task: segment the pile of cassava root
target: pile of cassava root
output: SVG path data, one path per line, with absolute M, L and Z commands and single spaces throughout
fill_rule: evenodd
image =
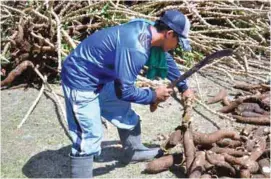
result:
M 208 134 L 193 131 L 191 128 L 178 127 L 170 136 L 164 145 L 165 151 L 170 149 L 179 144 L 183 144 L 184 152 L 165 155 L 162 157 L 154 160 L 147 164 L 145 171 L 147 173 L 158 173 L 167 170 L 171 167 L 178 165 L 180 167 L 184 167 L 186 172 L 186 176 L 190 178 L 212 178 L 216 177 L 223 178 L 221 177 L 242 178 L 270 178 L 270 131 L 269 127 L 258 127 L 258 128 L 249 126 L 245 128 L 239 133 L 233 131 L 221 130 Z
M 230 100 L 226 90 L 222 89 L 216 96 L 208 100 L 207 104 L 210 104 L 222 101 L 224 107 L 218 110 L 218 112 L 229 114 L 231 116 L 238 122 L 247 123 L 258 125 L 270 125 L 270 84 L 249 84 L 244 82 L 240 82 L 233 85 L 234 88 L 243 90 L 247 95 L 239 94 L 235 96 L 235 99 Z
M 247 125 L 239 132 L 222 129 L 209 134 L 194 131 L 191 127 L 193 125 L 185 126 L 183 125 L 176 128 L 175 130 L 161 147 L 164 149 L 165 153 L 163 157 L 154 160 L 146 165 L 145 173 L 158 173 L 169 169 L 173 167 L 185 168 L 186 177 L 193 178 L 212 178 L 217 177 L 221 178 L 225 177 L 229 178 L 270 178 L 270 128 L 261 125 L 270 125 L 270 85 L 266 84 L 250 84 L 243 82 L 238 82 L 233 87 L 239 90 L 232 96 L 228 95 L 227 91 L 223 89 L 215 96 L 207 101 L 205 105 L 211 105 L 220 101 L 225 106 L 216 113 L 224 113 L 234 118 L 238 122 L 247 123 Z M 140 85 L 147 84 L 151 86 L 156 86 L 143 78 Z M 184 148 L 176 151 L 172 149 L 180 147 Z M 230 99 L 231 96 L 235 99 Z

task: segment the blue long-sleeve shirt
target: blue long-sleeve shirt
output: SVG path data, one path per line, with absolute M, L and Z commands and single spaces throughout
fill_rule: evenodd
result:
M 61 75 L 63 83 L 73 89 L 85 91 L 98 91 L 106 83 L 114 80 L 117 95 L 121 100 L 133 102 L 141 104 L 149 104 L 155 101 L 156 95 L 150 88 L 138 88 L 134 86 L 134 83 L 138 74 L 149 58 L 150 52 L 152 35 L 150 29 L 150 22 L 139 20 L 112 27 L 106 28 L 94 33 L 81 42 L 71 53 L 66 59 L 63 64 Z M 167 53 L 166 57 L 168 66 L 168 80 L 174 80 L 176 79 L 181 75 L 172 57 Z M 186 81 L 182 81 L 177 86 L 180 91 L 183 91 L 187 89 Z

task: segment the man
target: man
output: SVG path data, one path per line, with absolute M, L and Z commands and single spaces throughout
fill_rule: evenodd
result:
M 102 132 L 101 115 L 118 128 L 120 139 L 123 146 L 126 162 L 132 162 L 150 160 L 159 155 L 159 148 L 151 149 L 144 146 L 141 141 L 141 132 L 139 116 L 131 109 L 131 102 L 142 104 L 151 104 L 157 101 L 165 101 L 173 91 L 165 86 L 161 86 L 154 90 L 147 88 L 138 88 L 133 85 L 141 69 L 147 61 L 150 55 L 150 47 L 161 47 L 165 52 L 175 49 L 179 43 L 184 50 L 190 50 L 189 40 L 187 40 L 190 23 L 186 16 L 179 12 L 174 10 L 168 10 L 153 26 L 153 23 L 145 20 L 137 20 L 124 24 L 104 29 L 94 33 L 79 44 L 66 59 L 64 62 L 61 75 L 67 113 L 67 117 L 70 133 L 73 141 L 71 155 L 71 177 L 76 178 L 92 178 L 92 169 L 93 157 L 100 154 L 101 148 Z M 176 79 L 181 75 L 172 57 L 166 52 L 166 57 L 168 68 L 168 77 L 171 81 Z M 185 81 L 179 83 L 177 87 L 184 96 L 188 96 L 193 94 L 187 85 Z

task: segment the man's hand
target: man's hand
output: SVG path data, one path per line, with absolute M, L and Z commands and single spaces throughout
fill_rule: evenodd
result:
M 190 98 L 194 99 L 195 95 L 193 91 L 194 90 L 192 90 L 188 88 L 189 89 L 185 90 L 182 94 L 182 98 Z
M 156 97 L 156 101 L 154 103 L 150 104 L 150 111 L 153 112 L 157 109 L 159 103 L 167 100 L 172 92 L 173 92 L 173 89 L 169 88 L 168 88 L 165 86 L 159 86 L 159 87 L 155 89 Z
M 169 98 L 173 91 L 171 88 L 167 88 L 166 86 L 159 86 L 155 91 L 157 99 L 156 97 L 156 101 L 158 102 L 162 102 L 165 101 Z

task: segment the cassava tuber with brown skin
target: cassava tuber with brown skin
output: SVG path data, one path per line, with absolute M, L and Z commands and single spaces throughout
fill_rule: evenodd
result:
M 195 157 L 195 151 L 196 153 L 195 148 L 196 150 L 193 139 L 193 135 L 189 128 L 184 132 L 184 135 L 183 144 L 185 157 L 186 165 L 186 170 L 189 171 L 190 171 L 190 168 Z
M 201 151 L 197 152 L 194 160 L 192 164 L 189 172 L 186 173 L 189 173 L 189 178 L 200 178 L 202 173 L 205 171 L 204 164 L 206 162 L 205 157 L 205 152 Z
M 239 113 L 243 113 L 244 111 L 248 111 L 257 113 L 262 114 L 268 114 L 265 110 L 260 107 L 259 104 L 255 103 L 243 103 L 237 106 L 239 107 L 236 108 L 236 112 Z
M 270 118 L 269 116 L 257 117 L 244 117 L 236 115 L 232 115 L 233 118 L 235 118 L 237 122 L 247 123 L 251 124 L 264 125 L 270 125 Z
M 209 145 L 213 143 L 215 143 L 220 140 L 224 138 L 229 138 L 239 140 L 240 138 L 239 134 L 237 132 L 225 130 L 221 130 L 208 134 L 197 132 L 193 132 L 193 139 L 195 144 L 198 145 Z
M 247 169 L 241 169 L 240 172 L 240 178 L 250 178 L 251 176 L 251 174 L 249 170 Z
M 252 173 L 251 178 L 262 178 L 260 179 L 266 178 L 270 178 L 270 176 L 268 176 L 266 177 L 265 175 L 261 174 L 253 174 Z
M 221 109 L 217 111 L 223 113 L 228 113 L 234 111 L 234 110 L 238 105 L 242 103 L 242 100 L 237 100 L 230 102 L 230 104 L 221 108 Z
M 204 174 L 199 178 L 206 179 L 211 179 L 213 177 L 209 174 Z
M 245 168 L 249 170 L 251 172 L 249 173 L 254 173 L 258 171 L 259 167 L 258 163 L 256 162 L 258 158 L 262 155 L 266 147 L 266 141 L 265 137 L 260 137 L 262 138 L 258 138 L 258 144 L 251 153 L 251 155 L 250 156 L 246 156 L 239 158 L 237 158 L 233 157 L 226 153 L 223 153 L 225 160 L 232 164 L 235 164 L 240 165 Z
M 271 166 L 270 165 L 270 160 L 269 158 L 266 158 L 262 159 L 258 161 L 260 168 L 261 174 L 262 174 L 266 177 L 270 177 Z
M 262 102 L 263 99 L 268 99 L 267 97 L 269 96 L 270 99 L 270 94 L 265 94 L 265 93 L 263 94 L 258 94 L 246 96 L 239 97 L 239 98 L 235 100 L 230 102 L 229 104 L 221 108 L 218 112 L 225 113 L 229 113 L 234 111 L 240 104 L 245 103 L 258 103 L 258 104 L 260 107 L 261 108 L 268 111 L 270 110 L 270 106 L 269 102 L 268 105 Z M 263 112 L 260 108 L 259 110 L 261 110 Z M 268 112 L 267 114 L 269 114 Z M 266 114 L 266 111 L 265 112 Z
M 250 173 L 254 173 L 258 171 L 259 167 L 258 163 L 250 158 L 249 156 L 238 157 L 234 157 L 225 153 L 221 154 L 224 156 L 226 161 L 229 163 L 233 165 L 239 165 L 244 169 L 248 169 Z
M 211 104 L 219 102 L 223 100 L 223 97 L 224 99 L 227 95 L 227 91 L 225 89 L 221 89 L 218 94 L 214 96 L 214 97 L 209 99 L 207 102 L 207 104 Z
M 264 94 L 255 95 L 247 97 L 245 97 L 243 98 L 243 102 L 254 103 L 260 104 L 258 105 L 263 109 L 267 111 L 270 111 L 270 94 L 268 93 L 262 93 Z M 268 100 L 265 102 L 263 101 Z
M 230 105 L 230 101 L 227 96 L 222 99 L 222 104 L 225 106 L 229 106 Z
M 267 108 L 267 110 L 270 109 L 270 95 L 266 97 L 261 100 L 262 107 L 263 106 L 264 106 L 266 110 Z
M 180 164 L 183 160 L 183 154 L 174 154 L 172 155 L 168 155 L 160 157 L 162 158 L 155 159 L 147 164 L 146 168 L 145 168 L 144 172 L 153 174 L 161 172 L 167 170 L 172 166 L 175 164 Z
M 270 134 L 270 127 L 260 127 L 254 131 L 253 134 L 255 136 L 263 137 L 264 136 L 268 136 L 266 135 Z
M 257 146 L 255 148 L 251 153 L 250 158 L 251 159 L 255 161 L 262 155 L 266 147 L 266 137 L 262 137 L 258 138 L 257 142 Z
M 34 66 L 32 62 L 27 60 L 22 62 L 19 65 L 8 74 L 7 78 L 6 78 L 2 81 L 1 82 L 1 86 L 5 86 L 8 85 L 13 82 L 15 78 L 23 73 L 23 71 L 24 71 L 29 67 L 34 68 Z
M 211 169 L 211 167 L 212 169 L 214 165 L 209 162 L 206 160 L 204 166 L 204 167 L 206 171 Z
M 262 91 L 260 92 L 270 91 L 270 87 L 269 85 L 261 84 L 251 84 L 243 82 L 238 82 L 240 83 L 236 83 L 233 87 L 237 89 L 241 89 L 245 91 L 249 91 L 254 92 L 257 90 Z
M 245 147 L 248 152 L 250 152 L 254 150 L 254 147 L 256 143 L 256 139 L 250 139 L 245 142 Z
M 227 148 L 221 148 L 216 146 L 210 149 L 210 151 L 212 151 L 218 154 L 225 153 L 229 154 L 230 155 L 240 157 L 246 155 L 248 155 L 248 152 L 244 151 L 239 151 L 235 149 Z
M 269 156 L 264 154 L 267 146 L 267 141 L 269 141 L 270 130 L 266 127 L 247 126 L 240 132 L 240 136 L 236 131 L 219 130 L 209 134 L 197 132 L 192 132 L 190 128 L 186 126 L 179 129 L 180 130 L 179 134 L 175 131 L 173 136 L 177 137 L 178 140 L 183 142 L 186 165 L 187 176 L 190 178 L 200 178 L 207 174 L 205 178 L 210 178 L 210 176 L 216 176 L 220 178 L 223 176 L 228 177 L 238 177 L 249 178 L 260 172 L 263 165 L 271 161 L 264 159 Z M 166 170 L 173 165 L 172 158 L 167 156 L 167 160 L 156 163 L 152 170 L 149 170 L 149 173 L 157 173 Z M 270 150 L 266 152 L 270 154 Z M 268 171 L 270 172 L 270 167 Z
M 249 125 L 245 127 L 244 127 L 241 132 L 241 135 L 243 135 L 247 136 L 251 134 L 252 132 L 253 131 L 257 128 L 253 126 L 249 126 Z
M 239 113 L 240 112 L 236 112 L 237 114 L 243 117 L 265 117 L 263 115 L 255 112 L 247 111 L 246 111 Z
M 211 151 L 207 151 L 206 156 L 206 160 L 215 166 L 220 167 L 227 169 L 227 170 L 231 173 L 229 174 L 234 176 L 236 173 L 235 169 L 226 161 L 225 160 L 223 155 L 219 154 L 217 154 Z
M 178 129 L 172 133 L 169 138 L 169 142 L 168 140 L 169 145 L 175 146 L 176 145 L 182 142 L 182 137 L 183 135 L 181 130 L 179 129 Z
M 242 145 L 242 142 L 237 140 L 225 139 L 221 139 L 223 140 L 219 140 L 217 143 L 218 146 L 223 147 L 228 147 L 233 148 L 238 147 Z

